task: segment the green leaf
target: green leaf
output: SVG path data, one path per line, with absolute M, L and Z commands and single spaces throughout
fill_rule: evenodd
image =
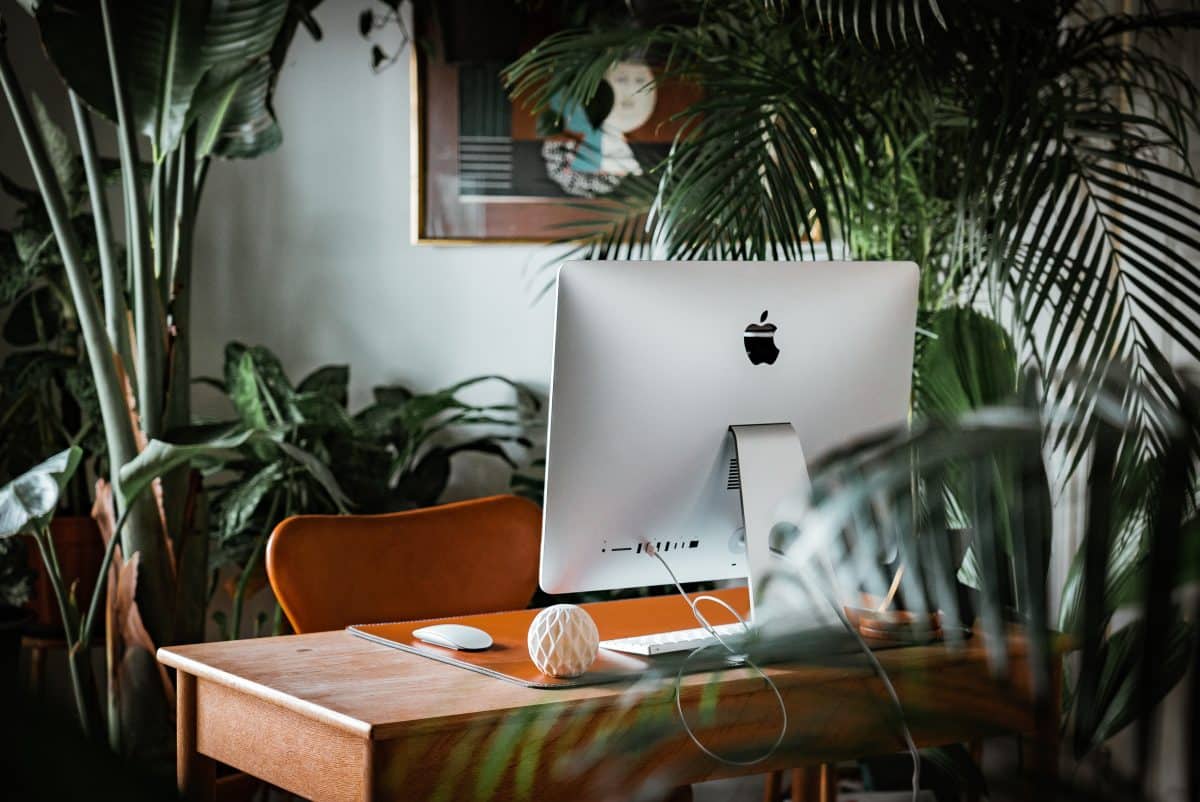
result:
M 32 595 L 34 573 L 28 567 L 27 548 L 23 538 L 9 537 L 0 539 L 0 606 L 21 607 L 29 601 Z
M 18 299 L 13 305 L 3 328 L 3 337 L 9 344 L 22 347 L 49 343 L 57 337 L 62 329 L 64 318 L 64 309 L 56 293 L 46 286 L 39 286 Z
M 1076 740 L 1078 757 L 1080 743 L 1092 747 L 1099 746 L 1120 732 L 1136 720 L 1143 719 L 1150 711 L 1139 710 L 1138 666 L 1145 637 L 1144 621 L 1139 620 L 1126 625 L 1108 638 L 1102 645 L 1096 667 L 1100 672 L 1094 703 L 1087 708 L 1075 710 L 1075 729 L 1082 738 Z M 1176 612 L 1167 634 L 1163 662 L 1158 668 L 1152 699 L 1156 705 L 1176 686 L 1186 672 L 1190 662 L 1194 629 L 1193 624 L 1180 620 Z
M 352 502 L 344 493 L 329 467 L 311 453 L 299 447 L 287 442 L 279 442 L 278 446 L 286 455 L 301 465 L 323 488 L 340 512 L 347 512 Z
M 237 342 L 231 342 L 225 348 L 225 384 L 229 398 L 247 426 L 251 428 L 264 428 L 270 425 L 282 425 L 297 420 L 289 414 L 292 400 L 295 393 L 277 357 L 269 350 L 260 346 L 246 346 Z
M 267 409 L 260 392 L 254 360 L 249 352 L 241 352 L 231 358 L 228 347 L 225 374 L 225 386 L 232 404 L 240 416 L 244 425 L 250 429 L 265 429 L 269 424 Z
M 227 158 L 252 158 L 278 148 L 282 142 L 283 134 L 276 120 L 271 104 L 275 75 L 269 58 L 264 55 L 253 62 L 238 76 L 232 93 L 228 98 L 212 148 L 213 154 Z
M 980 766 L 974 761 L 966 748 L 961 744 L 952 744 L 946 746 L 922 749 L 920 753 L 922 758 L 941 769 L 946 775 L 955 781 L 956 785 L 970 796 L 988 796 L 987 783 Z
M 54 121 L 38 95 L 34 94 L 31 99 L 36 123 L 46 145 L 52 168 L 64 195 L 73 206 L 79 197 L 83 179 L 82 161 L 76 154 L 70 140 L 64 132 Z
M 378 386 L 373 389 L 373 396 L 378 404 L 389 406 L 396 406 L 401 405 L 413 397 L 414 393 L 406 387 L 399 385 L 391 385 L 387 386 Z
M 281 463 L 272 463 L 262 468 L 246 479 L 237 483 L 221 500 L 221 523 L 220 540 L 226 540 L 240 533 L 248 524 L 264 498 L 274 489 L 280 486 L 284 473 Z
M 319 392 L 332 398 L 344 407 L 348 404 L 349 371 L 349 365 L 328 365 L 319 368 L 307 376 L 298 384 L 297 389 L 300 393 L 311 392 Z
M 110 2 L 118 56 L 131 102 L 134 128 L 152 140 L 159 155 L 174 149 L 193 114 L 193 107 L 201 82 L 209 80 L 208 93 L 213 93 L 213 75 L 228 83 L 235 80 L 240 70 L 268 54 L 285 18 L 289 0 L 235 0 L 225 3 L 209 3 L 202 0 L 176 0 L 168 5 L 150 0 Z M 112 87 L 98 4 L 87 0 L 58 0 L 40 4 L 36 14 L 45 50 L 66 83 L 92 107 L 115 121 Z
M 289 418 L 307 427 L 319 427 L 349 433 L 354 427 L 354 423 L 345 409 L 345 407 L 334 398 L 320 391 L 316 392 L 298 392 L 289 401 Z
M 1008 402 L 1014 398 L 1017 391 L 1018 373 L 1015 349 L 1011 338 L 998 324 L 974 309 L 953 307 L 935 312 L 926 324 L 933 335 L 921 350 L 914 377 L 914 407 L 925 414 L 952 417 L 963 412 Z
M 429 506 L 436 503 L 447 485 L 450 473 L 450 456 L 445 448 L 436 447 L 429 450 L 417 463 L 413 469 L 400 477 L 395 488 L 395 497 L 417 507 Z
M 19 256 L 12 232 L 3 229 L 0 233 L 0 306 L 5 306 L 12 303 L 14 299 L 27 289 L 32 277 L 27 271 L 26 264 Z
M 0 489 L 0 538 L 6 538 L 24 532 L 32 532 L 47 526 L 55 511 L 61 494 L 80 463 L 82 452 L 78 447 L 71 447 L 55 455 L 17 477 Z
M 279 438 L 279 433 L 246 428 L 240 424 L 224 423 L 192 427 L 172 433 L 174 443 L 157 439 L 151 440 L 140 454 L 120 468 L 119 494 L 126 505 L 141 493 L 155 479 L 182 465 L 217 465 L 239 457 L 241 447 L 257 443 L 276 443 Z
M 1145 600 L 1149 573 L 1149 562 L 1145 555 L 1139 555 L 1137 559 L 1131 562 L 1127 570 L 1110 577 L 1108 602 L 1114 610 L 1141 603 Z M 1200 580 L 1200 519 L 1193 518 L 1184 524 L 1180 533 L 1179 553 L 1172 560 L 1175 570 L 1170 588 L 1174 590 Z
M 484 437 L 451 446 L 446 449 L 448 456 L 466 452 L 472 452 L 490 455 L 501 459 L 513 469 L 517 468 L 516 463 L 496 438 Z

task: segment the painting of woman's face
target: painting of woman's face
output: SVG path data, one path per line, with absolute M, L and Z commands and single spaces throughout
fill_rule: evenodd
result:
M 496 61 L 469 52 L 451 62 L 436 47 L 416 50 L 415 112 L 419 153 L 417 215 L 421 241 L 527 238 L 550 241 L 561 238 L 560 225 L 588 219 L 595 213 L 579 203 L 563 203 L 606 196 L 625 182 L 635 183 L 662 162 L 701 93 L 699 87 L 672 76 L 662 75 L 638 54 L 607 66 L 591 98 L 570 98 L 556 91 L 544 108 L 511 100 L 502 72 L 512 58 Z M 540 32 L 527 38 L 523 29 L 506 48 L 523 53 L 541 37 L 564 27 L 555 3 L 527 3 L 528 31 Z M 439 14 L 413 15 L 418 29 L 433 37 L 441 37 Z M 454 24 L 477 24 L 467 18 L 450 20 Z
M 603 127 L 614 132 L 626 133 L 642 127 L 650 118 L 654 111 L 657 99 L 657 91 L 653 83 L 653 75 L 649 66 L 643 63 L 631 62 L 620 62 L 609 68 L 605 75 L 605 79 L 612 88 L 614 96 L 612 109 L 604 121 Z

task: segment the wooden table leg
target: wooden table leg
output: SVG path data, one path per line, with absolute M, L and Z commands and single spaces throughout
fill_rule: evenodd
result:
M 830 763 L 824 763 L 820 765 L 817 798 L 820 802 L 836 802 L 837 790 L 837 777 L 835 765 Z
M 764 785 L 763 802 L 780 802 L 780 795 L 782 780 L 782 771 L 771 771 L 764 775 L 765 782 Z
M 791 798 L 792 802 L 831 802 L 831 798 L 825 796 L 824 783 L 827 765 L 811 766 L 792 770 L 792 779 Z
M 212 802 L 214 795 L 215 761 L 197 752 L 197 705 L 195 676 L 179 671 L 177 675 L 177 784 L 181 799 L 185 802 Z

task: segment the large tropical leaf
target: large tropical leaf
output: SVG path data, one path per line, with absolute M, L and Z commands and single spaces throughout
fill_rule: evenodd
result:
M 221 424 L 194 426 L 174 434 L 174 443 L 156 439 L 150 441 L 138 456 L 120 468 L 119 493 L 126 504 L 135 498 L 154 480 L 182 465 L 220 464 L 237 456 L 241 447 L 258 442 L 273 442 L 279 439 L 278 433 L 244 427 L 238 424 Z
M 159 155 L 174 148 L 186 126 L 198 114 L 198 101 L 222 95 L 222 89 L 239 80 L 251 66 L 268 55 L 288 11 L 288 0 L 232 0 L 220 3 L 192 0 L 157 2 L 150 0 L 108 0 L 122 78 L 129 92 L 135 129 L 152 139 Z M 46 0 L 38 4 L 35 12 L 47 53 L 68 85 L 91 106 L 112 120 L 116 117 L 99 3 L 89 0 Z M 222 120 L 213 123 L 220 130 Z
M 78 447 L 72 447 L 55 455 L 17 477 L 0 489 L 0 538 L 6 538 L 24 532 L 30 532 L 46 526 L 53 515 L 63 491 L 79 464 L 83 453 Z
M 925 322 L 929 335 L 928 341 L 922 343 L 916 363 L 913 388 L 914 409 L 926 415 L 939 415 L 951 418 L 968 411 L 1012 401 L 1017 392 L 1018 362 L 1012 340 L 1001 326 L 972 308 L 949 307 L 935 313 Z

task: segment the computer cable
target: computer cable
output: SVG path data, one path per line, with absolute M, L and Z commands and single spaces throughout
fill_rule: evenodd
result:
M 903 738 L 913 763 L 913 771 L 911 780 L 912 798 L 913 802 L 917 802 L 920 788 L 920 774 L 921 764 L 919 751 L 912 736 L 898 693 L 886 671 L 855 625 L 848 618 L 834 594 L 829 593 L 820 594 L 829 602 L 841 624 L 856 641 L 858 646 L 871 664 L 874 671 L 883 683 L 898 716 Z M 771 553 L 784 561 L 800 575 L 802 579 L 793 578 L 793 582 L 811 578 L 808 571 L 791 559 L 782 551 L 772 547 Z M 831 566 L 826 566 L 831 578 L 834 574 Z M 898 579 L 893 582 L 894 589 L 899 584 Z
M 749 656 L 741 653 L 724 640 L 698 609 L 699 602 L 710 602 L 718 605 L 733 615 L 746 633 L 750 632 L 749 625 L 733 607 L 720 598 L 705 594 L 691 598 L 684 589 L 666 560 L 651 543 L 643 541 L 645 553 L 658 559 L 663 565 L 679 593 L 688 605 L 695 619 L 729 654 L 729 660 L 736 665 L 749 667 L 763 679 L 771 689 L 779 705 L 782 720 L 779 733 L 773 744 L 762 755 L 749 759 L 737 759 L 718 754 L 704 744 L 694 732 L 683 711 L 681 689 L 683 676 L 691 658 L 707 649 L 712 648 L 712 644 L 696 648 L 688 654 L 681 663 L 675 678 L 674 692 L 676 709 L 683 728 L 694 744 L 706 755 L 724 764 L 739 766 L 752 766 L 767 760 L 776 752 L 786 736 L 788 722 L 786 705 L 776 684 Z

